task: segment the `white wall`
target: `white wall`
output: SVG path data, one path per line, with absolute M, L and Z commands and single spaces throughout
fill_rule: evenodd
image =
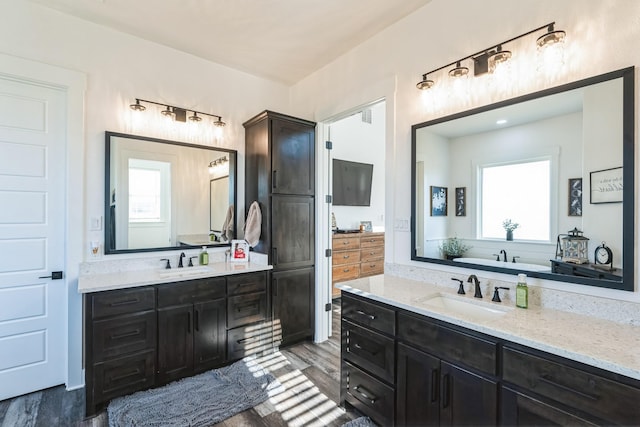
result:
M 384 231 L 385 196 L 384 191 L 385 165 L 385 102 L 380 102 L 370 107 L 371 111 L 371 123 L 362 122 L 360 112 L 330 124 L 330 138 L 333 144 L 332 158 L 357 162 L 373 164 L 372 190 L 370 206 L 333 206 L 332 210 L 336 218 L 338 228 L 345 229 L 357 229 L 362 221 L 371 221 L 374 231 Z
M 410 230 L 394 230 L 394 226 L 411 217 L 410 194 L 411 125 L 475 107 L 640 63 L 640 52 L 636 47 L 640 39 L 640 27 L 636 18 L 640 15 L 640 2 L 608 0 L 593 1 L 567 0 L 560 2 L 553 0 L 484 0 L 434 0 L 422 8 L 301 81 L 292 88 L 293 107 L 297 114 L 319 120 L 381 96 L 394 100 L 394 109 L 387 117 L 387 155 L 386 254 L 387 262 L 419 266 L 426 265 L 410 261 Z M 423 73 L 552 21 L 556 21 L 556 28 L 567 31 L 565 64 L 558 75 L 536 76 L 535 52 L 532 47 L 527 55 L 513 49 L 520 56 L 521 66 L 514 68 L 513 76 L 494 83 L 482 78 L 471 79 L 468 91 L 461 97 L 450 96 L 442 91 L 428 94 L 417 90 L 415 86 Z M 545 281 L 540 281 L 539 285 L 619 299 L 640 301 L 638 292 L 634 293 Z

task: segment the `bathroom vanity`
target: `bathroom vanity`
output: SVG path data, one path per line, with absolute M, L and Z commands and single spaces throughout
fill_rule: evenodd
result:
M 113 398 L 157 386 L 224 365 L 241 358 L 273 347 L 273 333 L 270 323 L 270 311 L 268 271 L 270 266 L 258 264 L 215 263 L 206 268 L 188 267 L 167 271 L 147 270 L 80 276 L 79 291 L 83 294 L 84 316 L 84 355 L 86 390 L 86 415 L 93 415 Z
M 640 365 L 636 352 L 640 345 L 640 327 L 621 324 L 549 309 L 518 309 L 507 303 L 492 303 L 487 295 L 481 300 L 456 294 L 454 285 L 451 289 L 387 275 L 381 275 L 337 284 L 342 291 L 341 402 L 351 405 L 382 425 L 635 425 L 640 423 Z

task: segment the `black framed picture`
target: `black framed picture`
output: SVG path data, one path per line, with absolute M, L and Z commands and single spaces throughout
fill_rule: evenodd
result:
M 582 201 L 583 189 L 582 178 L 569 178 L 568 181 L 568 216 L 582 216 Z
M 590 172 L 590 204 L 611 203 L 623 202 L 623 167 L 618 167 L 609 169 Z
M 466 216 L 466 187 L 455 187 L 455 216 Z
M 448 191 L 447 187 L 430 186 L 430 195 L 431 193 L 430 204 L 431 216 L 447 216 L 447 203 Z

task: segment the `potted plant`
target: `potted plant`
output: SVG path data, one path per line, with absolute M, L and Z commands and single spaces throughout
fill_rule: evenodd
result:
M 512 241 L 513 239 L 513 231 L 519 227 L 519 224 L 514 222 L 513 223 L 511 219 L 505 219 L 502 224 L 506 232 L 506 240 L 508 241 Z
M 471 247 L 465 244 L 459 239 L 456 237 L 446 239 L 439 245 L 439 249 L 445 258 L 449 260 L 460 257 Z

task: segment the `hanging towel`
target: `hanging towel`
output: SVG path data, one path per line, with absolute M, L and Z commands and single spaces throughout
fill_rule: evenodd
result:
M 244 231 L 244 235 L 245 239 L 251 247 L 255 247 L 258 243 L 260 239 L 261 233 L 261 225 L 262 217 L 260 207 L 258 202 L 254 201 L 250 206 L 248 211 L 247 218 L 245 222 Z
M 230 205 L 227 212 L 224 223 L 221 230 L 221 236 L 222 240 L 226 241 L 231 240 L 234 236 L 234 206 Z

